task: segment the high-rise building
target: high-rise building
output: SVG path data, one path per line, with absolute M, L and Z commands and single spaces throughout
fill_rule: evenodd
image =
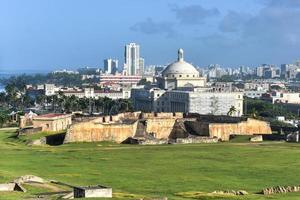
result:
M 143 71 L 141 64 L 145 65 L 144 64 L 144 59 L 141 59 L 140 56 L 140 47 L 138 44 L 134 43 L 131 43 L 125 46 L 125 55 L 124 74 L 127 75 L 142 75 Z
M 117 72 L 118 68 L 118 60 L 114 59 L 105 59 L 104 62 L 104 69 L 105 73 L 110 74 L 115 74 Z
M 144 74 L 144 58 L 141 58 L 140 56 L 139 63 L 139 73 L 137 74 L 142 75 Z
M 279 71 L 276 66 L 271 64 L 272 65 L 268 64 L 264 64 L 260 65 L 260 66 L 256 68 L 256 75 L 259 77 L 268 79 L 271 78 L 276 78 L 280 77 L 280 75 Z

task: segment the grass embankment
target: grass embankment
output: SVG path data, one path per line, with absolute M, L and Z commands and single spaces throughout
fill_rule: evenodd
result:
M 9 138 L 12 140 L 9 140 L 15 143 L 23 143 L 27 144 L 39 139 L 43 138 L 44 137 L 59 134 L 66 133 L 66 131 L 65 130 L 61 131 L 42 131 L 34 134 L 22 135 L 21 135 L 17 137 L 17 134 L 13 132 Z
M 123 145 L 108 143 L 88 143 L 68 144 L 60 146 L 27 146 L 22 143 L 15 143 L 15 138 L 7 138 L 14 132 L 11 130 L 0 131 L 0 182 L 10 181 L 18 176 L 29 174 L 40 176 L 46 179 L 53 179 L 75 185 L 88 185 L 101 184 L 113 187 L 115 199 L 136 199 L 144 196 L 149 197 L 162 197 L 166 196 L 170 199 L 204 199 L 231 199 L 252 200 L 256 199 L 289 200 L 295 200 L 300 199 L 300 193 L 266 196 L 254 194 L 266 187 L 281 185 L 300 185 L 300 145 L 284 143 L 260 143 L 256 144 L 246 143 L 191 144 L 187 145 L 169 145 L 147 146 Z M 212 192 L 216 190 L 245 190 L 252 194 L 244 197 L 224 197 L 207 195 L 198 192 Z M 38 192 L 40 189 L 32 188 L 26 193 L 0 193 L 0 199 L 22 199 Z

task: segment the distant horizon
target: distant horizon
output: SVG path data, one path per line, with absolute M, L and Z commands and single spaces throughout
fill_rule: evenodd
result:
M 81 67 L 60 67 L 48 69 L 43 69 L 43 67 L 33 67 L 27 68 L 21 67 L 18 69 L 7 68 L 7 69 L 0 68 L 0 74 L 35 74 L 42 73 L 42 74 L 46 73 L 50 73 L 57 70 L 70 70 L 75 71 L 81 68 L 90 67 L 90 68 L 94 68 L 103 69 L 103 66 L 83 66 Z M 234 66 L 225 66 L 219 63 L 212 63 L 205 66 L 200 66 L 188 61 L 187 62 L 191 63 L 195 66 L 202 68 L 205 68 L 209 66 L 210 65 L 218 64 L 222 68 L 238 68 L 241 66 L 250 67 L 248 68 L 254 69 L 259 66 L 265 64 L 275 65 L 276 67 L 281 68 L 279 67 L 283 64 L 292 64 L 299 59 L 295 59 L 294 61 L 287 63 L 273 64 L 275 63 L 262 63 L 258 65 L 251 65 L 253 66 L 243 64 Z M 162 66 L 167 65 L 169 64 L 150 64 L 145 66 L 146 67 L 153 65 L 158 66 Z M 24 71 L 20 71 L 20 69 L 24 69 Z M 119 67 L 119 72 L 120 70 L 120 65 Z M 123 65 L 121 68 L 123 69 Z

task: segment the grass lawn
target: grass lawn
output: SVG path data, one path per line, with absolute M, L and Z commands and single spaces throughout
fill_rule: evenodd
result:
M 300 185 L 300 144 L 295 144 L 268 142 L 255 144 L 245 143 L 192 144 L 186 145 L 168 145 L 148 146 L 122 145 L 110 143 L 86 143 L 70 144 L 59 146 L 26 146 L 24 143 L 8 137 L 13 134 L 14 130 L 0 130 L 0 183 L 12 180 L 18 176 L 29 174 L 40 176 L 46 179 L 52 179 L 75 185 L 87 185 L 102 184 L 112 187 L 116 199 L 137 199 L 141 197 L 166 197 L 177 200 L 206 199 L 261 200 L 266 199 L 275 200 L 279 199 L 290 200 L 300 200 L 300 193 L 295 193 L 266 196 L 255 194 L 266 187 L 281 185 Z M 212 192 L 216 190 L 245 190 L 252 194 L 242 197 L 223 197 L 199 195 L 195 192 Z M 35 193 L 39 192 L 40 188 L 30 188 L 27 193 L 14 192 L 10 193 L 0 193 L 0 200 L 19 199 L 24 199 Z

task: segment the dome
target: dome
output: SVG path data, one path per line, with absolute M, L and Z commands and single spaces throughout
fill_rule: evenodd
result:
M 183 56 L 183 49 L 179 49 L 178 52 L 178 61 L 173 63 L 169 65 L 163 70 L 162 75 L 164 77 L 168 77 L 171 75 L 191 75 L 191 78 L 193 75 L 197 77 L 199 76 L 199 73 L 197 69 L 192 65 L 184 61 Z

